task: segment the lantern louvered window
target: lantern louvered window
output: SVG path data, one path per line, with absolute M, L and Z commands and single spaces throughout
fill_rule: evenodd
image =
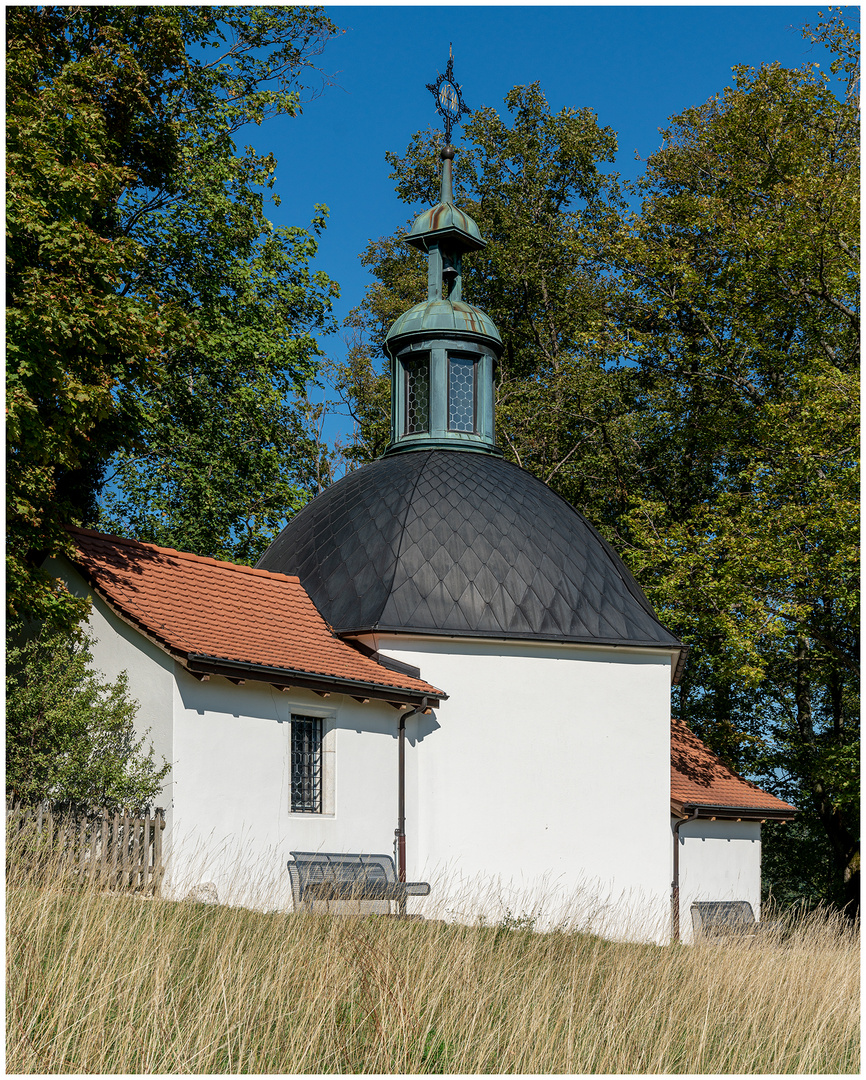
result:
M 291 812 L 296 813 L 322 813 L 322 722 L 320 718 L 293 715 L 291 725 Z

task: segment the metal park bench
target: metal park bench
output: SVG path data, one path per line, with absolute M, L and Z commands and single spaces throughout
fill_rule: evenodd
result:
M 387 855 L 311 852 L 292 851 L 287 864 L 292 886 L 294 910 L 298 912 L 344 914 L 391 914 L 391 904 L 396 901 L 399 914 L 404 915 L 406 898 L 410 896 L 425 896 L 430 894 L 430 884 L 425 882 L 402 882 L 397 879 L 393 859 Z
M 691 914 L 695 939 L 709 939 L 736 936 L 753 936 L 764 927 L 756 921 L 751 904 L 746 901 L 701 901 L 691 903 Z

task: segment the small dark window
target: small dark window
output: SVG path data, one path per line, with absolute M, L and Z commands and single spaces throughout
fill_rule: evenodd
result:
M 291 811 L 301 813 L 322 813 L 322 722 L 320 718 L 293 715 L 291 723 Z
M 429 394 L 430 390 L 429 367 L 429 357 L 403 360 L 405 375 L 405 434 L 429 431 Z
M 453 355 L 449 357 L 449 430 L 460 432 L 472 432 L 476 430 L 475 410 L 476 388 L 476 360 L 472 357 Z

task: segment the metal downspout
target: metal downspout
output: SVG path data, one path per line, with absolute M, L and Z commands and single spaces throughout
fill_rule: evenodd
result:
M 679 830 L 682 825 L 695 820 L 699 817 L 699 808 L 695 807 L 691 817 L 678 820 L 674 827 L 673 871 L 672 894 L 673 941 L 680 942 L 680 897 L 679 874 Z
M 398 880 L 406 882 L 406 846 L 405 823 L 405 722 L 410 717 L 430 712 L 425 697 L 422 704 L 401 715 L 399 719 L 398 732 L 398 822 L 395 833 L 397 852 L 397 864 Z M 400 915 L 406 915 L 406 902 L 405 897 L 398 901 L 398 911 Z

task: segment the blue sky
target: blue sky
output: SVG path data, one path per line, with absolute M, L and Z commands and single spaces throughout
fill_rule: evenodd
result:
M 307 225 L 317 201 L 330 207 L 330 220 L 316 264 L 341 284 L 342 296 L 335 310 L 340 318 L 362 299 L 368 277 L 357 258 L 369 238 L 387 234 L 403 224 L 410 211 L 397 199 L 384 156 L 387 150 L 403 153 L 413 132 L 439 121 L 427 85 L 447 66 L 449 43 L 453 43 L 454 71 L 468 107 L 493 106 L 504 115 L 503 97 L 512 86 L 539 81 L 554 112 L 568 106 L 593 108 L 601 122 L 619 133 L 619 174 L 633 178 L 641 169 L 634 152 L 646 157 L 660 145 L 659 129 L 671 115 L 703 102 L 732 82 L 732 66 L 777 61 L 792 67 L 825 59 L 828 53 L 802 39 L 800 26 L 818 21 L 818 6 L 441 6 L 326 7 L 329 16 L 346 32 L 328 44 L 319 62 L 335 81 L 296 118 L 279 118 L 239 137 L 278 156 L 277 186 L 283 204 L 271 214 L 277 225 Z M 321 342 L 325 350 L 339 358 L 342 342 L 334 338 Z M 460 127 L 453 141 L 460 150 Z

